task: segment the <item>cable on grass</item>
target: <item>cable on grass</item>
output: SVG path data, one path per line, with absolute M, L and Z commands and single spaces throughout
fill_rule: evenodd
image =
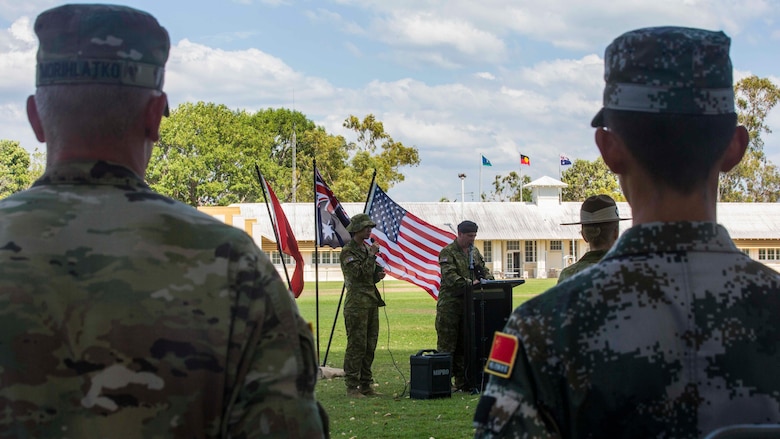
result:
M 404 398 L 407 392 L 409 383 L 406 379 L 404 374 L 399 367 L 397 362 L 390 348 L 390 332 L 389 317 L 387 313 L 387 306 L 383 307 L 386 322 L 387 330 L 387 350 L 390 355 L 394 367 L 400 376 L 404 384 L 403 390 L 400 395 L 393 398 L 400 399 Z M 384 280 L 381 281 L 382 287 L 382 300 L 386 302 L 386 295 L 384 287 Z

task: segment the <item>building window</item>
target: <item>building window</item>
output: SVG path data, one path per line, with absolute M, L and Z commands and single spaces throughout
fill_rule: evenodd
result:
M 525 241 L 525 262 L 536 262 L 536 253 L 537 245 L 536 241 Z
M 577 245 L 576 241 L 571 240 L 573 241 L 569 241 L 569 255 L 571 255 L 576 261 L 577 257 Z
M 519 241 L 507 241 L 507 250 L 510 251 L 514 250 L 515 251 L 519 251 L 520 249 L 520 245 Z
M 487 241 L 483 243 L 483 257 L 485 262 L 492 262 L 492 243 L 491 241 Z
M 562 251 L 562 241 L 558 240 L 552 240 L 554 241 L 550 241 L 550 250 L 553 251 Z
M 780 260 L 780 248 L 758 248 L 758 261 L 775 261 Z
M 326 264 L 335 265 L 340 264 L 339 255 L 340 257 L 340 251 L 318 251 L 318 255 L 319 259 L 318 263 L 322 265 L 328 265 Z
M 272 251 L 269 255 L 271 260 L 274 265 L 281 265 L 282 263 L 280 257 L 280 253 L 277 251 Z M 285 265 L 293 265 L 295 262 L 290 256 L 286 254 L 282 254 L 283 258 L 284 256 L 284 261 Z

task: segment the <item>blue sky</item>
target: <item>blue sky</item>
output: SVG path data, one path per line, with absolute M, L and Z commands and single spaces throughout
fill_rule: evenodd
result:
M 591 160 L 598 156 L 589 122 L 601 104 L 604 49 L 614 37 L 628 30 L 644 26 L 677 25 L 723 30 L 731 37 L 736 80 L 753 73 L 780 83 L 780 0 L 547 0 L 541 3 L 516 0 L 324 0 L 318 1 L 232 0 L 141 0 L 117 2 L 149 11 L 169 30 L 172 42 L 165 87 L 172 105 L 201 101 L 224 104 L 233 109 L 294 108 L 331 132 L 353 137 L 340 126 L 346 116 L 374 114 L 396 140 L 419 149 L 421 165 L 403 169 L 407 179 L 387 191 L 398 202 L 461 199 L 460 173 L 465 173 L 465 201 L 476 201 L 479 188 L 487 192 L 494 177 L 516 170 L 535 179 L 546 175 L 557 178 L 559 154 Z M 42 0 L 0 0 L 0 138 L 20 141 L 27 150 L 46 149 L 35 140 L 25 118 L 24 100 L 33 92 L 36 42 L 31 26 L 38 12 L 66 2 Z M 774 164 L 780 164 L 780 134 L 765 135 L 765 150 Z M 767 121 L 780 133 L 780 110 L 774 109 Z M 532 166 L 519 166 L 519 154 L 530 156 Z M 494 166 L 480 168 L 480 155 L 486 156 Z

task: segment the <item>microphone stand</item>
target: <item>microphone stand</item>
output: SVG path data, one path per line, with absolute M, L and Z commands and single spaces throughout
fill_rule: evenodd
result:
M 485 293 L 480 277 L 480 312 L 480 338 L 478 341 L 480 349 L 482 356 L 478 360 L 478 365 L 479 367 L 477 371 L 478 376 L 481 377 L 478 389 L 474 389 L 474 393 L 480 393 L 484 390 L 485 380 L 485 374 L 483 370 L 486 359 L 484 355 L 485 351 L 486 336 L 485 331 L 485 312 L 486 308 Z M 473 260 L 473 246 L 470 247 L 470 263 L 473 278 L 477 278 L 477 272 Z
M 485 311 L 484 292 L 480 283 L 479 288 L 482 294 L 480 296 L 480 304 L 481 330 L 480 332 L 481 338 L 477 340 L 476 334 L 472 334 L 472 338 L 475 342 L 475 346 L 469 346 L 473 353 L 472 357 L 477 357 L 477 354 L 480 350 L 476 343 L 484 344 L 484 325 Z M 472 243 L 468 248 L 469 256 L 470 290 L 471 292 L 469 299 L 473 302 L 470 307 L 473 311 L 474 290 L 474 280 L 479 280 L 478 277 L 474 259 L 474 247 Z M 479 367 L 482 362 L 483 358 L 477 358 L 477 370 L 472 371 L 477 375 L 469 378 L 469 382 L 472 386 L 471 393 L 476 394 L 480 393 L 483 387 L 484 376 Z M 475 314 L 468 317 L 472 320 L 472 330 L 476 332 L 476 328 L 473 325 Z M 482 376 L 483 378 L 478 384 L 476 378 Z

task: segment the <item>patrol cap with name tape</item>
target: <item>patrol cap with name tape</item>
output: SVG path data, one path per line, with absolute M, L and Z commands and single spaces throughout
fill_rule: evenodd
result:
M 143 11 L 124 6 L 104 4 L 68 4 L 45 11 L 37 17 L 34 28 L 40 42 L 37 57 L 36 87 L 70 84 L 114 84 L 162 90 L 164 79 L 164 67 L 169 55 L 170 41 L 168 33 L 153 16 Z
M 718 115 L 734 113 L 735 109 L 732 70 L 732 64 L 729 56 L 730 40 L 723 32 L 681 27 L 650 27 L 627 32 L 618 37 L 606 48 L 604 60 L 605 65 L 604 78 L 606 83 L 603 95 L 603 107 L 592 120 L 591 125 L 597 127 L 604 126 L 604 112 L 611 110 L 689 115 Z

